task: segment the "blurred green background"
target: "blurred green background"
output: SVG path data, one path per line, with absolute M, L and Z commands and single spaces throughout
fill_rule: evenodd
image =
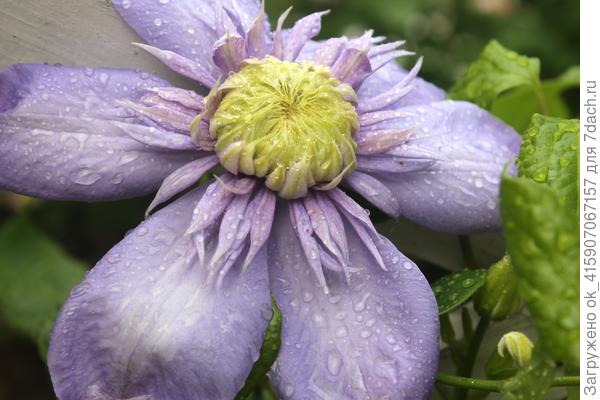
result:
M 423 77 L 446 89 L 461 76 L 469 63 L 475 59 L 489 40 L 495 38 L 509 48 L 525 55 L 539 57 L 542 61 L 542 78 L 554 78 L 579 61 L 579 2 L 563 0 L 356 0 L 267 0 L 266 6 L 272 21 L 291 4 L 294 8 L 288 21 L 294 20 L 308 13 L 325 9 L 332 11 L 324 20 L 320 38 L 343 35 L 357 35 L 368 29 L 374 29 L 376 35 L 385 35 L 390 40 L 407 39 L 406 48 L 424 56 Z M 129 230 L 138 224 L 151 197 L 114 203 L 90 204 L 36 201 L 7 193 L 0 193 L 0 225 L 19 212 L 26 212 L 37 227 L 74 257 L 90 267 Z M 44 363 L 33 342 L 4 327 L 0 314 L 0 400 L 33 400 L 54 398 Z M 577 91 L 566 93 L 572 108 L 577 108 Z M 407 65 L 414 63 L 415 57 L 402 60 Z

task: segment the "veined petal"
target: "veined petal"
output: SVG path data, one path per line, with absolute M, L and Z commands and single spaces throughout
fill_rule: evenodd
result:
M 211 60 L 213 44 L 221 36 L 225 28 L 224 23 L 224 15 L 229 19 L 234 15 L 246 32 L 250 27 L 260 8 L 260 2 L 256 0 L 221 0 L 217 2 L 206 0 L 173 0 L 169 1 L 147 0 L 114 0 L 113 5 L 129 25 L 149 44 L 158 48 L 174 52 L 197 63 L 203 67 L 216 78 L 218 74 L 218 70 Z
M 273 233 L 269 242 L 269 261 L 271 288 L 283 313 L 282 346 L 271 374 L 276 387 L 283 399 L 378 399 L 385 398 L 418 400 L 427 398 L 433 386 L 438 354 L 438 329 L 437 308 L 432 291 L 416 266 L 397 251 L 393 245 L 383 237 L 378 237 L 376 245 L 384 260 L 387 272 L 377 266 L 370 252 L 346 221 L 345 228 L 349 243 L 351 275 L 349 284 L 341 272 L 326 271 L 330 293 L 326 294 L 320 289 L 289 218 L 286 207 L 282 206 L 278 211 Z
M 265 251 L 260 251 L 245 273 L 240 274 L 242 257 L 234 261 L 235 270 L 226 276 L 220 289 L 206 284 L 207 266 L 200 263 L 191 237 L 185 235 L 194 207 L 205 190 L 201 189 L 192 192 L 150 217 L 111 250 L 73 291 L 57 319 L 49 349 L 48 362 L 56 394 L 62 400 L 81 400 L 96 395 L 104 399 L 142 398 L 170 400 L 232 399 L 242 387 L 258 354 L 271 312 Z M 215 235 L 206 235 L 207 253 L 211 255 L 216 245 Z
M 414 221 L 430 228 L 459 233 L 493 230 L 501 227 L 498 206 L 498 187 L 503 168 L 512 163 L 518 154 L 520 138 L 513 129 L 483 110 L 469 103 L 463 102 L 444 101 L 424 105 L 402 108 L 408 116 L 375 125 L 376 129 L 411 129 L 411 135 L 404 143 L 385 152 L 365 159 L 357 157 L 357 171 L 366 172 L 392 192 L 398 203 L 397 212 L 385 211 L 393 215 L 401 214 Z M 353 185 L 354 189 L 381 208 L 378 191 L 362 190 L 360 186 Z M 389 164 L 396 164 L 398 168 L 393 169 Z
M 41 65 L 14 65 L 0 71 L 0 187 L 19 193 L 53 199 L 94 201 L 127 198 L 145 194 L 155 190 L 169 173 L 200 155 L 197 151 L 174 150 L 173 146 L 179 149 L 191 149 L 187 139 L 182 135 L 161 129 L 151 121 L 139 116 L 121 104 L 123 100 L 137 102 L 151 87 L 166 86 L 165 82 L 146 74 L 128 70 L 99 69 Z M 153 139 L 157 135 L 165 139 L 161 142 Z M 143 138 L 150 138 L 147 144 Z

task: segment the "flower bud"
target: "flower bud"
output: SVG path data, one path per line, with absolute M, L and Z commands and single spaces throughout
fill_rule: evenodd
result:
M 508 356 L 513 360 L 521 367 L 528 364 L 531 359 L 533 344 L 527 336 L 521 332 L 513 331 L 504 335 L 500 340 L 497 347 L 499 356 L 506 357 L 506 352 L 508 352 Z
M 502 320 L 508 318 L 515 310 L 519 303 L 519 299 L 517 291 L 517 281 L 509 257 L 505 256 L 488 270 L 486 281 L 483 286 L 476 294 L 474 301 L 476 311 L 482 316 L 488 317 L 493 320 Z

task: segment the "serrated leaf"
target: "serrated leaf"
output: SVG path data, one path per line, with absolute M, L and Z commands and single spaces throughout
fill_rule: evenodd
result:
M 541 89 L 547 108 L 546 110 L 542 109 L 539 99 L 534 91 L 530 86 L 525 86 L 513 89 L 503 94 L 496 99 L 491 110 L 493 114 L 512 126 L 519 132 L 523 133 L 529 125 L 532 115 L 538 113 L 546 113 L 555 117 L 566 118 L 572 117 L 571 112 L 562 96 L 563 92 L 569 89 L 579 87 L 579 67 L 575 66 L 570 68 L 564 73 L 557 78 L 541 82 Z
M 259 387 L 265 376 L 274 362 L 278 354 L 280 348 L 281 342 L 282 314 L 274 300 L 272 300 L 272 306 L 273 314 L 263 338 L 263 343 L 261 347 L 259 359 L 254 364 L 251 372 L 246 381 L 245 385 L 235 398 L 237 400 L 249 400 L 253 399 L 255 389 Z
M 19 217 L 4 224 L 0 230 L 0 317 L 10 329 L 29 337 L 37 344 L 41 356 L 45 359 L 51 330 L 58 311 L 74 286 L 83 278 L 86 270 L 83 264 L 70 257 L 62 248 L 36 229 L 25 217 Z
M 579 120 L 568 120 L 535 114 L 532 118 L 531 123 L 523 138 L 521 149 L 517 162 L 520 176 L 528 178 L 540 183 L 547 183 L 558 195 L 561 201 L 564 201 L 567 207 L 575 213 L 578 208 L 579 181 L 578 177 L 579 167 L 578 161 L 579 149 Z
M 540 91 L 540 61 L 536 58 L 529 58 L 518 54 L 504 47 L 496 40 L 492 40 L 484 49 L 477 60 L 471 64 L 465 74 L 450 90 L 449 97 L 458 100 L 467 100 L 473 102 L 486 109 L 491 109 L 494 102 L 500 94 L 514 88 L 525 86 L 530 86 Z
M 487 272 L 486 270 L 464 270 L 443 277 L 434 283 L 432 286 L 437 302 L 440 316 L 455 309 L 470 299 L 477 290 L 484 284 Z
M 507 246 L 518 281 L 518 292 L 529 310 L 539 333 L 539 337 L 545 349 L 556 359 L 575 365 L 579 364 L 579 236 L 578 221 L 549 186 L 536 183 L 528 179 L 503 177 L 501 188 L 501 212 L 504 223 Z
M 555 363 L 540 351 L 535 351 L 530 364 L 523 368 L 503 386 L 502 394 L 503 392 L 502 400 L 543 400 L 545 396 L 552 384 L 555 372 Z

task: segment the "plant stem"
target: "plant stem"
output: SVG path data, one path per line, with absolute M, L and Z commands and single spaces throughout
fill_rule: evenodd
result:
M 486 331 L 490 323 L 490 319 L 482 316 L 478 323 L 475 331 L 468 345 L 466 357 L 464 362 L 458 370 L 458 375 L 463 376 L 472 376 L 473 369 L 479 350 L 481 344 Z M 462 400 L 467 398 L 468 388 L 462 387 L 457 387 L 455 391 L 455 400 Z
M 467 269 L 476 269 L 477 267 L 473 253 L 473 251 L 469 236 L 465 235 L 459 235 L 458 237 L 460 249 L 463 256 L 463 260 Z
M 543 114 L 546 115 L 550 115 L 549 107 L 548 107 L 543 91 L 542 87 L 540 83 L 534 85 L 534 91 L 541 108 Z
M 460 388 L 492 392 L 501 392 L 504 385 L 506 384 L 507 380 L 488 380 L 462 377 L 443 373 L 438 373 L 436 377 L 436 382 Z M 551 387 L 578 386 L 580 383 L 580 376 L 562 376 L 560 377 L 556 377 L 552 383 Z

